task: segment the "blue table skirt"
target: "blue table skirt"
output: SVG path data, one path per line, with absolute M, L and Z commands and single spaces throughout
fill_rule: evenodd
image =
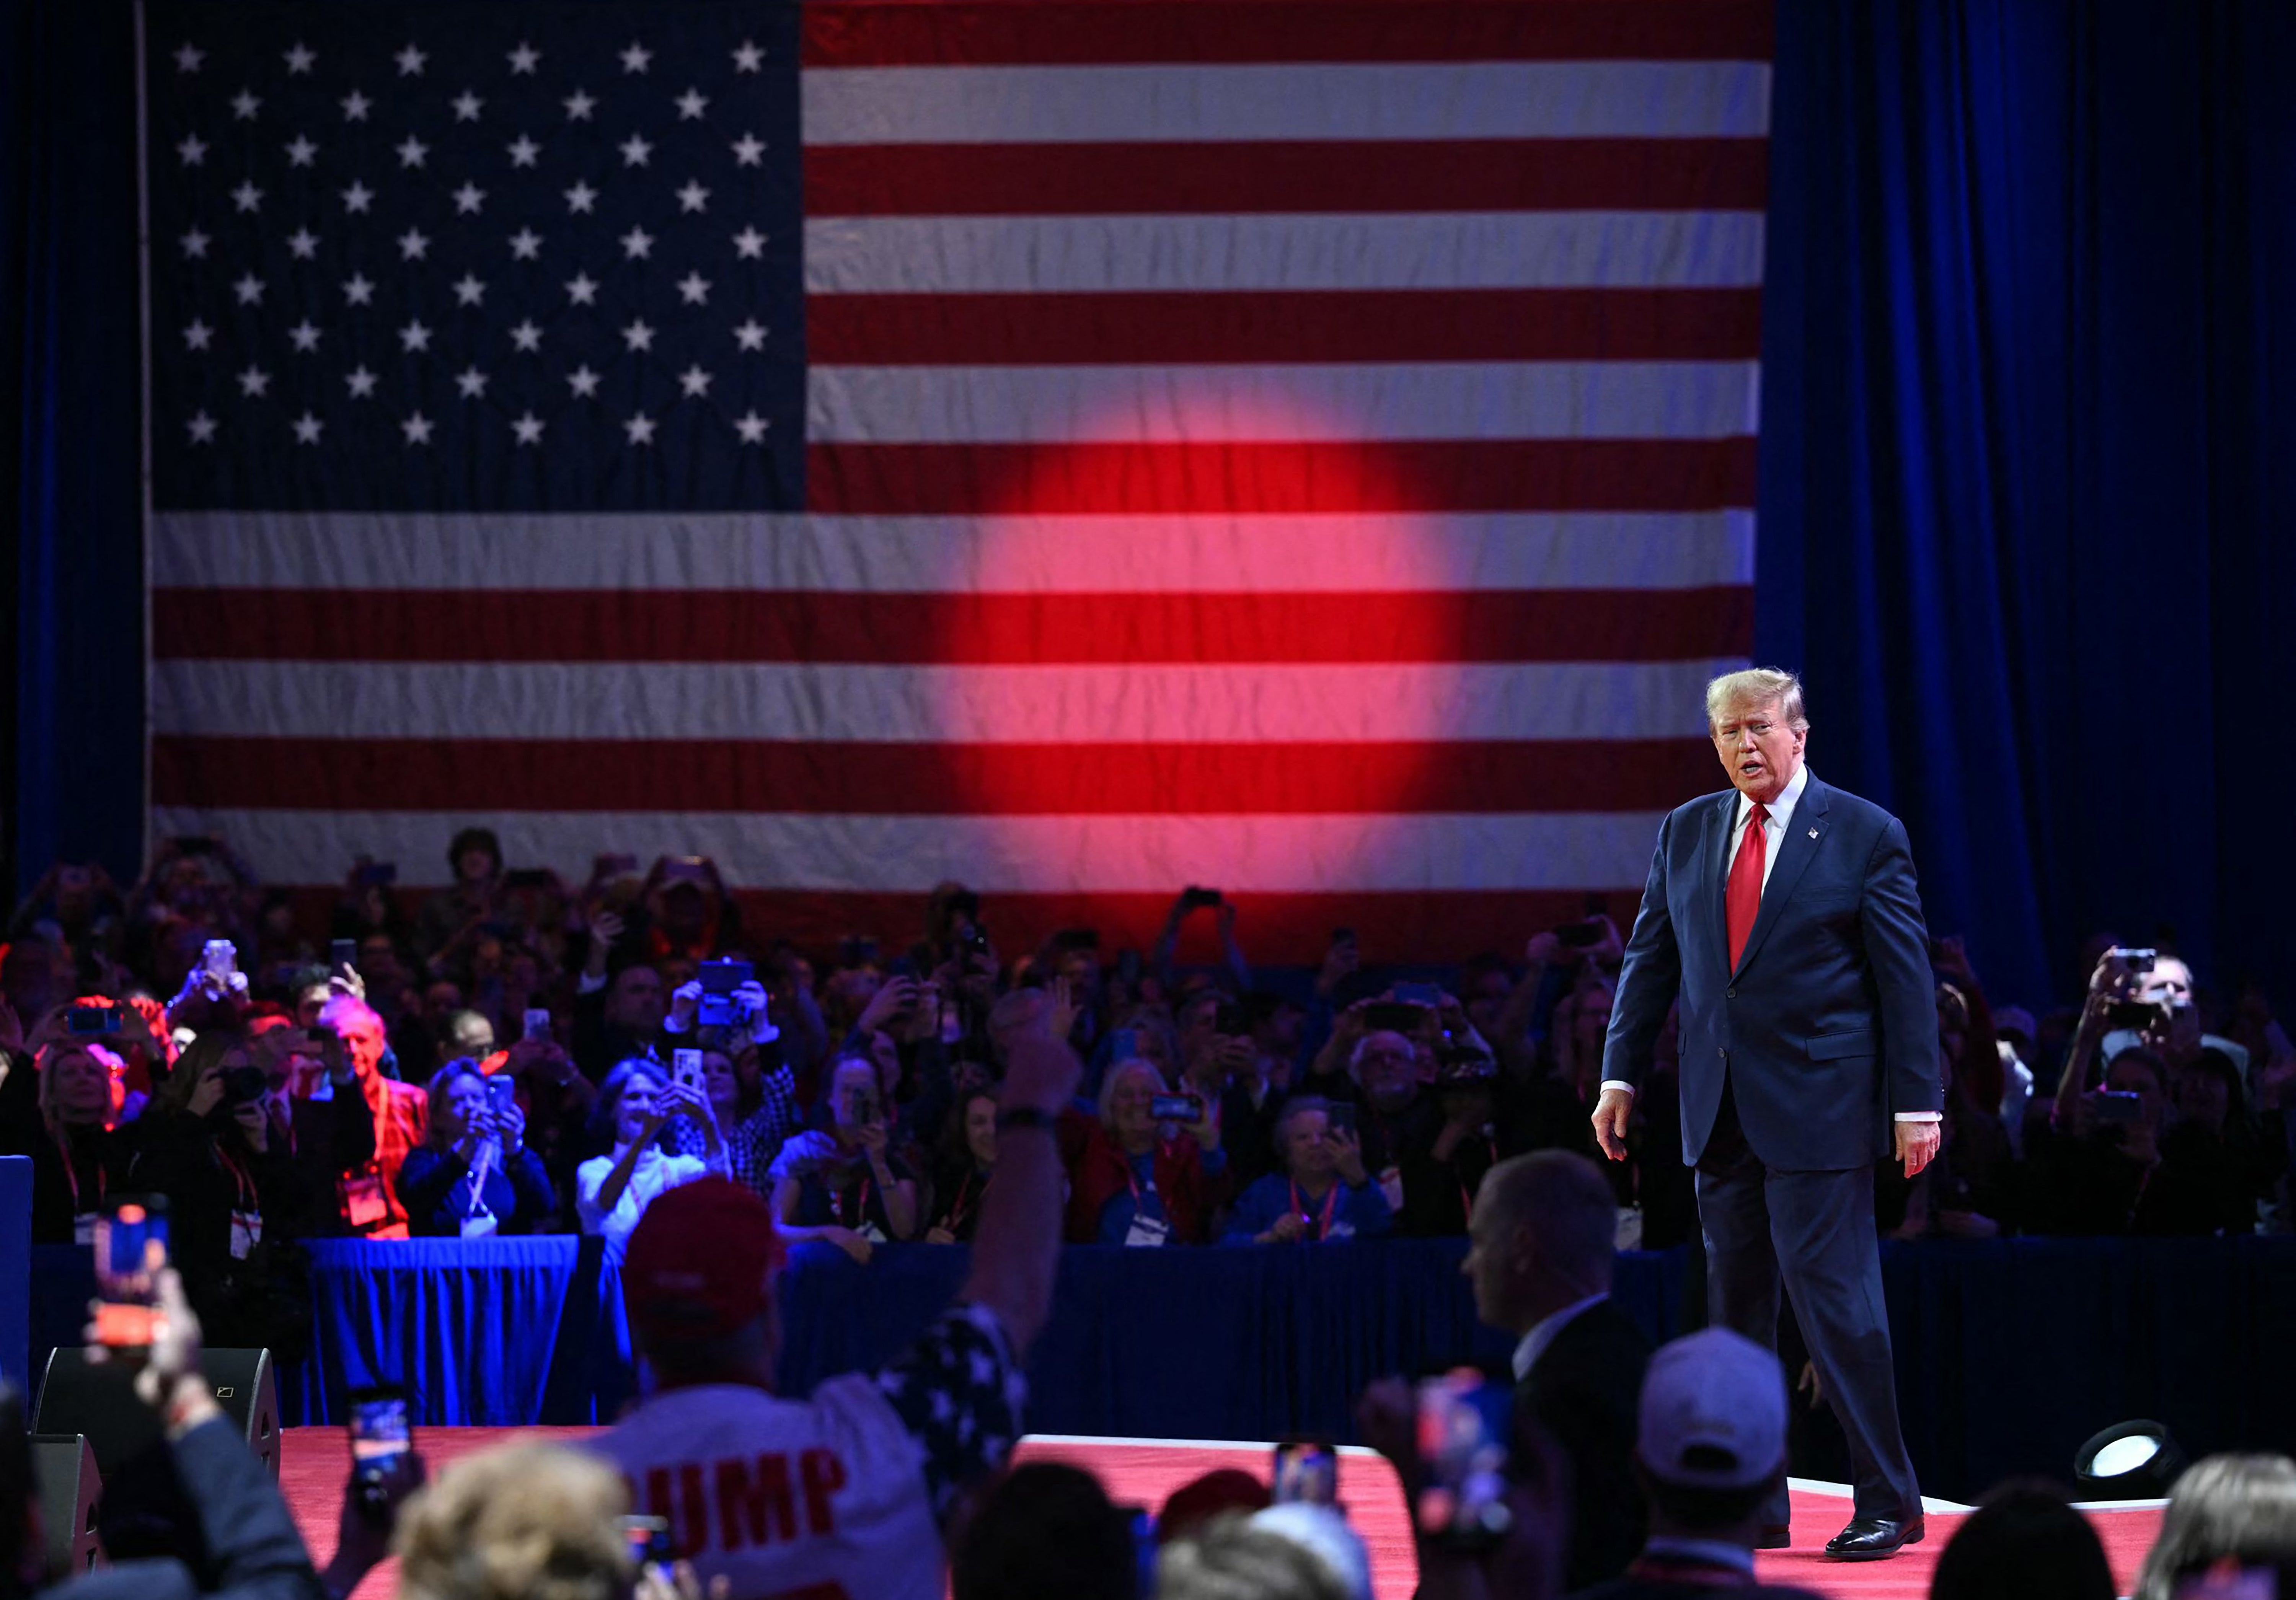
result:
M 1907 1441 L 1929 1492 L 1965 1498 L 2014 1471 L 2065 1475 L 2078 1443 L 2106 1423 L 2144 1415 L 2166 1421 L 2194 1456 L 2218 1448 L 2296 1447 L 2296 1391 L 2285 1358 L 2296 1343 L 2296 1238 L 2213 1241 L 2018 1241 L 1885 1246 L 1884 1263 Z M 1134 1251 L 1082 1246 L 1064 1252 L 1051 1324 L 1030 1356 L 1030 1426 L 1037 1432 L 1144 1437 L 1267 1440 L 1299 1432 L 1351 1437 L 1351 1401 L 1371 1378 L 1458 1359 L 1504 1360 L 1508 1342 L 1477 1325 L 1458 1241 L 1397 1241 L 1286 1250 Z M 341 1421 L 349 1390 L 371 1383 L 405 1383 L 430 1425 L 609 1421 L 633 1393 L 619 1280 L 591 1243 L 556 1238 L 320 1243 L 312 1247 L 316 1354 L 283 1374 L 283 1407 L 291 1424 Z M 830 1374 L 882 1363 L 957 1293 L 967 1266 L 962 1249 L 883 1247 L 865 1268 L 826 1247 L 807 1245 L 783 1279 L 783 1389 L 800 1392 Z M 93 1279 L 86 1251 L 45 1246 L 33 1252 L 33 1356 L 76 1335 Z M 1682 1324 L 1685 1261 L 1673 1252 L 1622 1256 L 1616 1289 L 1624 1306 L 1658 1338 Z

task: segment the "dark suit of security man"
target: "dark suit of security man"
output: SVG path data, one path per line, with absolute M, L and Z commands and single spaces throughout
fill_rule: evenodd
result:
M 1931 969 L 1909 841 L 1902 823 L 1877 806 L 1818 781 L 1802 761 L 1808 730 L 1799 679 L 1770 669 L 1718 677 L 1708 694 L 1709 727 L 1733 788 L 1680 806 L 1664 821 L 1618 988 L 1594 1123 L 1605 1153 L 1623 1160 L 1628 1118 L 1669 1009 L 1679 999 L 1681 1121 L 1685 1161 L 1694 1168 L 1713 1319 L 1775 1349 L 1781 1285 L 1791 1301 L 1823 1388 L 1847 1434 L 1855 1479 L 1854 1518 L 1825 1551 L 1839 1559 L 1878 1559 L 1923 1538 L 1922 1502 L 1900 1429 L 1874 1213 L 1874 1163 L 1894 1159 L 1916 1174 L 1938 1151 L 1943 1090 Z M 1788 1543 L 1784 1482 L 1764 1520 L 1766 1546 Z

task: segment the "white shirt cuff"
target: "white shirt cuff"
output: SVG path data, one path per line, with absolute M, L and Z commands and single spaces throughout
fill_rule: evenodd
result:
M 1623 1080 L 1604 1079 L 1600 1082 L 1599 1088 L 1603 1091 L 1616 1089 L 1633 1096 L 1637 1093 L 1636 1087 Z
M 1937 1122 L 1941 1120 L 1941 1112 L 1915 1112 L 1896 1113 L 1895 1120 L 1900 1122 Z

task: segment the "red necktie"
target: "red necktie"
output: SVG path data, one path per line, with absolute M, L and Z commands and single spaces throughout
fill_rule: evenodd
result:
M 1726 904 L 1731 970 L 1736 971 L 1759 909 L 1767 857 L 1767 840 L 1764 829 L 1768 814 L 1760 802 L 1751 804 L 1745 838 L 1732 866 L 1727 881 Z

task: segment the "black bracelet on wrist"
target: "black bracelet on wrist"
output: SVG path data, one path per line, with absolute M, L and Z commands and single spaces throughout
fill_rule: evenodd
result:
M 996 1127 L 1000 1133 L 1008 1129 L 1030 1128 L 1052 1130 L 1055 1125 L 1055 1115 L 1040 1108 L 1021 1106 L 1000 1110 L 996 1120 Z

